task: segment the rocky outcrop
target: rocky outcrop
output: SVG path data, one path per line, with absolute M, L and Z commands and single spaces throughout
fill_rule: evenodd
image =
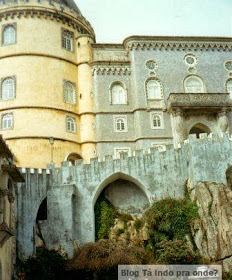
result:
M 229 268 L 232 257 L 232 192 L 229 187 L 219 183 L 211 182 L 198 182 L 195 186 L 187 185 L 187 189 L 191 199 L 196 202 L 199 208 L 198 211 L 199 217 L 192 226 L 192 238 L 201 256 L 208 260 L 223 261 Z

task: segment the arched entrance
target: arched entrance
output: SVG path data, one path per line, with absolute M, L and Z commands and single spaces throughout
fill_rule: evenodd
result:
M 75 161 L 79 159 L 83 159 L 82 158 L 79 154 L 75 153 L 72 153 L 68 155 L 67 160 L 68 161 L 72 164 L 70 165 L 75 165 Z
M 210 134 L 211 132 L 211 131 L 206 125 L 199 123 L 196 124 L 190 129 L 189 134 L 196 134 L 197 138 L 199 138 L 199 134 L 204 133 Z
M 95 224 L 95 228 L 96 238 L 99 239 L 99 234 L 98 234 L 101 229 L 102 223 L 106 223 L 107 227 L 110 222 L 113 227 L 115 217 L 118 217 L 118 213 L 134 216 L 141 216 L 150 205 L 148 198 L 142 188 L 135 182 L 137 181 L 132 178 L 123 174 L 115 174 L 107 179 L 99 188 L 99 192 L 96 193 L 97 197 L 93 200 L 96 201 L 94 206 Z M 100 238 L 106 238 L 104 235 Z M 109 217 L 109 221 L 107 220 Z M 104 219 L 104 221 L 101 220 Z

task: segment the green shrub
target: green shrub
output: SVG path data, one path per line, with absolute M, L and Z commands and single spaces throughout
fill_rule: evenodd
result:
M 113 206 L 108 200 L 104 198 L 101 198 L 96 202 L 95 207 L 95 220 L 96 238 L 97 240 L 102 239 L 108 239 L 110 230 L 113 225 L 114 225 L 114 221 L 116 217 L 116 211 Z
M 39 248 L 41 249 L 38 249 L 35 256 L 32 256 L 27 259 L 23 264 L 23 270 L 25 274 L 25 280 L 54 280 L 61 279 L 62 276 L 65 270 L 66 263 L 66 259 L 57 252 L 54 250 L 48 250 L 44 248 Z
M 171 240 L 171 241 L 178 240 L 182 240 L 185 238 L 186 234 L 190 233 L 190 226 L 193 221 L 198 217 L 197 205 L 188 199 L 176 199 L 168 198 L 153 203 L 153 204 L 148 210 L 145 214 L 145 220 L 147 224 L 149 241 L 148 239 L 149 248 L 160 248 L 160 242 Z
M 157 249 L 156 254 L 156 258 L 157 262 L 165 264 L 194 264 L 201 263 L 201 260 L 199 256 L 196 252 L 192 252 L 189 247 L 185 240 L 176 240 L 172 241 L 168 240 L 170 241 L 163 241 L 159 243 L 159 249 Z

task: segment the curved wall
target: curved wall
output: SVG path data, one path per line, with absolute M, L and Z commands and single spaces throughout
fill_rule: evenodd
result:
M 17 6 L 4 5 L 0 6 L 0 16 L 9 12 L 14 12 L 13 16 L 8 16 L 1 20 L 1 30 L 8 24 L 14 24 L 16 28 L 16 43 L 11 45 L 0 45 L 0 67 L 1 71 L 0 78 L 14 77 L 16 81 L 16 91 L 15 98 L 11 100 L 0 100 L 0 113 L 4 114 L 9 112 L 13 113 L 14 123 L 12 129 L 3 130 L 1 126 L 1 132 L 7 143 L 16 156 L 18 166 L 44 168 L 51 160 L 49 137 L 54 137 L 53 154 L 54 161 L 58 166 L 70 153 L 78 153 L 87 161 L 94 156 L 95 148 L 93 129 L 94 117 L 85 113 L 93 110 L 90 99 L 85 96 L 90 96 L 91 87 L 91 77 L 88 65 L 91 55 L 91 46 L 89 42 L 90 38 L 94 38 L 94 34 L 89 24 L 83 17 L 66 7 L 58 13 L 59 4 L 53 3 L 52 7 L 46 0 L 42 5 L 33 0 L 28 3 L 21 3 Z M 70 104 L 64 101 L 63 84 L 64 80 L 74 83 L 76 88 L 76 104 Z M 62 32 L 63 28 L 73 33 L 73 52 L 62 48 Z M 66 116 L 76 119 L 76 133 L 66 132 Z M 83 49 L 76 44 L 76 39 L 81 36 L 86 43 Z M 81 55 L 87 66 L 79 66 L 78 48 L 81 48 Z M 80 107 L 84 106 L 85 110 L 81 109 L 84 116 L 80 116 Z M 90 35 L 80 35 L 84 32 L 90 32 Z M 79 123 L 83 119 L 84 124 Z

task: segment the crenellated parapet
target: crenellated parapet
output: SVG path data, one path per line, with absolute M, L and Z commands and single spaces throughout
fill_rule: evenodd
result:
M 226 184 L 229 175 L 225 173 L 232 164 L 232 139 L 225 134 L 220 135 L 212 134 L 201 134 L 198 139 L 196 135 L 192 135 L 175 149 L 172 144 L 164 148 L 153 148 L 147 151 L 139 150 L 134 152 L 132 156 L 121 154 L 119 159 L 115 159 L 111 156 L 91 159 L 90 163 L 86 164 L 83 160 L 77 160 L 73 166 L 68 162 L 63 162 L 62 167 L 57 169 L 52 165 L 50 170 L 32 169 L 22 169 L 26 182 L 18 186 L 18 206 L 19 218 L 18 235 L 19 249 L 21 256 L 26 257 L 33 253 L 35 249 L 35 238 L 36 218 L 40 203 L 46 196 L 47 200 L 47 220 L 39 222 L 40 228 L 47 247 L 65 250 L 71 257 L 76 244 L 83 244 L 95 240 L 95 225 L 94 206 L 100 194 L 110 185 L 118 180 L 126 180 L 129 184 L 117 194 L 111 192 L 111 198 L 119 199 L 121 191 L 127 202 L 132 198 L 133 205 L 138 206 L 141 199 L 150 203 L 155 200 L 169 197 L 180 198 L 184 196 L 185 187 L 187 180 L 193 185 L 200 181 L 212 181 Z M 136 185 L 137 191 L 130 193 L 130 182 Z

